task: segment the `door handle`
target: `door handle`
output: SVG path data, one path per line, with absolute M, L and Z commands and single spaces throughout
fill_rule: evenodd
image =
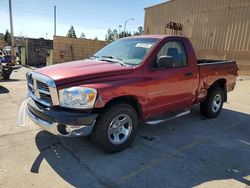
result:
M 189 73 L 185 73 L 186 78 L 187 77 L 189 77 L 193 76 L 193 73 L 192 72 L 187 72 Z

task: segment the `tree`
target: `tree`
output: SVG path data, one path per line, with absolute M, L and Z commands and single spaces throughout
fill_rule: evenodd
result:
M 124 34 L 124 31 L 123 31 L 119 34 L 119 38 L 127 37 L 132 36 L 131 32 L 126 31 Z
M 4 42 L 5 37 L 6 36 L 2 33 L 0 33 L 0 40 L 3 40 Z
M 119 38 L 127 37 L 132 36 L 131 32 L 127 31 L 123 32 L 125 31 L 120 31 L 122 32 L 118 33 L 117 29 L 112 29 L 114 30 L 108 29 L 107 33 L 105 37 L 105 40 L 109 42 L 111 42 Z M 138 30 L 134 32 L 133 35 L 143 35 L 144 32 L 143 27 L 141 27 L 141 26 L 136 29 Z
M 114 29 L 113 32 L 113 36 L 114 40 L 118 39 L 119 37 L 117 29 Z
M 144 32 L 143 27 L 139 26 L 141 27 L 138 27 L 136 33 L 135 31 L 133 35 L 143 35 Z
M 138 26 L 138 31 L 140 34 L 141 35 L 145 34 L 144 33 L 144 30 L 142 26 L 140 26 L 139 28 Z
M 105 37 L 105 39 L 106 41 L 111 42 L 115 40 L 113 33 L 113 31 L 109 28 Z
M 67 37 L 77 38 L 75 32 L 74 28 L 75 27 L 71 26 L 68 32 Z
M 11 45 L 11 35 L 7 29 L 4 36 L 4 41 L 9 45 Z
M 95 36 L 94 40 L 98 40 L 98 38 L 99 37 Z
M 105 39 L 106 41 L 111 42 L 118 39 L 119 38 L 125 37 L 123 35 L 123 32 L 122 32 L 118 34 L 118 33 L 117 29 L 112 29 L 114 30 L 108 29 Z M 131 33 L 126 32 L 125 36 L 131 36 Z
M 86 37 L 84 33 L 82 31 L 82 34 L 80 36 L 81 39 L 86 39 Z

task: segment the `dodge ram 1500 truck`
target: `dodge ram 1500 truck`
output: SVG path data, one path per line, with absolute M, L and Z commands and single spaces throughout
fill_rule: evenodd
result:
M 156 124 L 172 118 L 187 114 L 192 105 L 199 103 L 201 114 L 209 118 L 215 118 L 220 112 L 224 103 L 227 99 L 227 92 L 232 91 L 235 86 L 236 78 L 238 74 L 238 68 L 235 61 L 211 60 L 197 60 L 192 45 L 186 37 L 158 35 L 149 35 L 147 36 L 138 36 L 117 40 L 100 50 L 89 59 L 64 63 L 43 68 L 27 73 L 27 83 L 30 99 L 25 110 L 31 120 L 43 129 L 53 134 L 68 137 L 90 135 L 95 143 L 106 151 L 113 152 L 123 150 L 131 144 L 137 132 L 138 122 L 145 122 L 149 124 Z

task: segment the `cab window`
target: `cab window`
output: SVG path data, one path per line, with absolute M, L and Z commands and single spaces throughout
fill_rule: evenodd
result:
M 170 41 L 165 44 L 158 53 L 157 55 L 157 59 L 161 56 L 169 56 L 173 58 L 173 64 L 172 62 L 171 67 L 183 67 L 187 66 L 187 56 L 184 47 L 182 43 L 178 41 Z

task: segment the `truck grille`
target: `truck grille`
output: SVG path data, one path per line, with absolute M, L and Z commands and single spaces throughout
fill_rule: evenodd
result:
M 50 95 L 42 93 L 40 93 L 40 99 L 50 104 L 51 106 L 52 104 L 52 100 Z
M 48 85 L 37 80 L 37 88 L 41 90 L 43 90 L 49 92 L 49 88 Z
M 39 74 L 37 73 L 32 72 L 27 74 L 27 83 L 30 97 L 34 100 L 45 106 L 49 107 L 50 106 L 55 105 L 55 103 L 58 104 L 58 96 L 55 95 L 57 92 L 56 88 L 54 84 L 54 81 L 47 77 Z M 53 98 L 52 94 L 54 94 L 54 103 L 53 102 Z M 51 86 L 51 83 L 53 83 L 53 86 Z

